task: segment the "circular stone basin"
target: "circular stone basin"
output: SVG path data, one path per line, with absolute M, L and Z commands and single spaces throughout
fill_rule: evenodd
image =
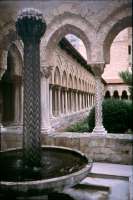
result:
M 0 171 L 1 183 L 1 191 L 5 192 L 8 191 L 16 191 L 20 193 L 30 192 L 42 194 L 42 193 L 46 193 L 46 194 L 50 191 L 62 191 L 66 187 L 71 187 L 75 185 L 85 178 L 88 174 L 92 166 L 92 162 L 88 160 L 86 156 L 79 151 L 64 147 L 50 146 L 42 146 L 42 165 L 39 173 L 32 174 L 34 173 L 24 173 L 23 169 L 19 167 L 22 160 L 22 149 L 14 149 L 0 152 L 0 159 L 1 167 Z

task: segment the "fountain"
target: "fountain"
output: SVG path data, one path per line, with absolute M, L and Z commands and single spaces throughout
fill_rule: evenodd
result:
M 44 33 L 46 29 L 46 24 L 44 20 L 41 12 L 35 9 L 28 8 L 21 11 L 18 16 L 16 23 L 16 29 L 18 34 L 21 38 L 23 42 L 24 46 L 24 65 L 23 74 L 24 96 L 24 101 L 23 134 L 23 149 L 14 149 L 5 151 L 1 151 L 0 161 L 1 165 L 0 174 L 1 172 L 1 194 L 0 194 L 3 199 L 8 195 L 13 195 L 14 199 L 21 196 L 21 200 L 26 194 L 28 200 L 28 197 L 44 195 L 49 196 L 50 193 L 55 191 L 62 192 L 64 188 L 73 186 L 78 183 L 87 176 L 93 164 L 89 162 L 85 155 L 78 151 L 63 147 L 49 146 L 41 146 L 40 137 L 40 126 L 41 122 L 40 115 L 41 112 L 40 107 L 40 40 Z

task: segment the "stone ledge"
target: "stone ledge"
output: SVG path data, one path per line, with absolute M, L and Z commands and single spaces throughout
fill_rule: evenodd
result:
M 76 133 L 68 132 L 58 133 L 56 132 L 51 134 L 47 135 L 42 134 L 42 144 L 51 145 L 63 146 L 72 148 L 77 149 L 86 154 L 89 159 L 90 157 L 93 161 L 100 162 L 105 162 L 123 164 L 132 164 L 133 158 L 132 151 L 133 153 L 133 136 L 128 134 L 107 134 L 103 136 L 103 135 L 100 137 L 96 137 L 96 136 L 89 133 Z M 3 150 L 8 148 L 21 147 L 22 145 L 22 134 L 18 134 L 13 132 L 11 133 L 5 133 L 1 134 L 1 149 Z

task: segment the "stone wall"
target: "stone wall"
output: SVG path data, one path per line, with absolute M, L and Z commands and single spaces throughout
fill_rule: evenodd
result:
M 132 164 L 133 158 L 133 136 L 128 134 L 114 134 L 98 135 L 87 133 L 71 133 L 66 132 L 64 133 L 55 133 L 48 135 L 42 135 L 42 144 L 48 145 L 52 145 L 63 146 L 72 148 L 77 149 L 83 152 L 87 155 L 87 157 L 92 159 L 93 161 L 100 162 L 118 163 L 121 164 Z M 20 134 L 7 133 L 9 134 L 3 133 L 1 136 L 1 149 L 3 150 L 8 148 L 21 147 L 22 141 L 22 135 Z

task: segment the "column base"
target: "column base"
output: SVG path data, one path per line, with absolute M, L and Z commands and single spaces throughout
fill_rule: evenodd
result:
M 103 126 L 97 126 L 93 129 L 92 133 L 95 134 L 107 134 L 107 132 Z
M 41 130 L 41 134 L 50 134 L 54 132 L 54 127 L 53 129 L 50 125 L 50 127 L 42 127 Z

